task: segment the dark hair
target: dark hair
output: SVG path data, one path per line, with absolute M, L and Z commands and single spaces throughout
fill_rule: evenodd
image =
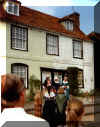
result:
M 68 77 L 68 74 L 65 74 L 64 77 Z
M 18 101 L 20 97 L 20 94 L 24 88 L 24 85 L 21 79 L 17 76 L 13 74 L 5 74 L 7 75 L 3 75 L 1 78 L 1 95 L 2 99 L 8 102 L 11 102 Z
M 50 80 L 50 77 L 46 77 L 46 79 L 44 83 L 44 86 L 47 87 L 47 81 Z

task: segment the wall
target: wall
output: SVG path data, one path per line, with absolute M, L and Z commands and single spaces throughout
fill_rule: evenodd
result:
M 59 36 L 59 56 L 55 56 L 47 55 L 46 52 L 46 32 L 44 31 L 38 30 L 33 28 L 29 28 L 28 31 L 28 53 L 27 51 L 23 51 L 15 50 L 11 49 L 10 30 L 10 24 L 7 24 L 7 72 L 11 72 L 11 64 L 14 63 L 23 63 L 28 65 L 29 67 L 29 77 L 33 74 L 34 76 L 35 74 L 38 79 L 41 79 L 40 68 L 41 67 L 59 69 L 67 69 L 67 67 L 79 67 L 79 68 L 84 70 L 84 83 L 85 89 L 82 90 L 88 90 L 93 89 L 94 85 L 94 72 L 93 53 L 93 44 L 90 42 L 84 42 L 83 44 L 83 48 L 84 52 L 83 53 L 84 59 L 77 59 L 73 58 L 73 54 L 72 39 L 64 36 Z
M 6 23 L 5 22 L 1 22 L 0 20 L 0 63 L 1 67 L 0 70 L 0 74 L 5 74 L 6 72 Z

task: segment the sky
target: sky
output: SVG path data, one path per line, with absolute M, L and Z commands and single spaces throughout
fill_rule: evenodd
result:
M 20 0 L 22 3 L 22 5 L 27 6 L 33 9 L 49 14 L 53 16 L 59 17 L 63 17 L 74 12 L 76 12 L 80 13 L 80 28 L 85 34 L 89 34 L 90 32 L 94 31 L 94 6 L 100 1 L 98 0 L 43 0 L 45 1 L 41 0 Z
M 43 6 L 45 7 L 41 6 L 34 6 L 30 8 L 32 8 L 38 10 L 42 12 L 44 12 L 51 15 L 58 17 L 63 17 L 70 14 L 74 12 L 76 12 L 80 13 L 80 28 L 84 33 L 88 34 L 93 31 L 94 31 L 94 12 L 93 14 L 94 10 L 94 7 L 92 6 L 73 6 L 75 7 L 69 6 Z

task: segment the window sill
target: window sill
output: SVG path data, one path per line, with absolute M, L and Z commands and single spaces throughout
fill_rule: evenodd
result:
M 28 52 L 28 49 L 24 49 L 16 48 L 11 47 L 12 50 L 16 50 Z
M 79 59 L 85 59 L 82 57 L 74 57 L 72 58 Z

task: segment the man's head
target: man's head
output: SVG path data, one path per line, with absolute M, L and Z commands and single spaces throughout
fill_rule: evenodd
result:
M 7 75 L 3 75 L 1 78 L 1 94 L 2 100 L 6 102 L 6 105 L 10 107 L 10 106 L 13 107 L 11 106 L 16 107 L 23 107 L 24 105 L 25 91 L 24 84 L 22 80 L 23 79 L 21 79 L 17 76 L 13 74 L 5 74 Z

